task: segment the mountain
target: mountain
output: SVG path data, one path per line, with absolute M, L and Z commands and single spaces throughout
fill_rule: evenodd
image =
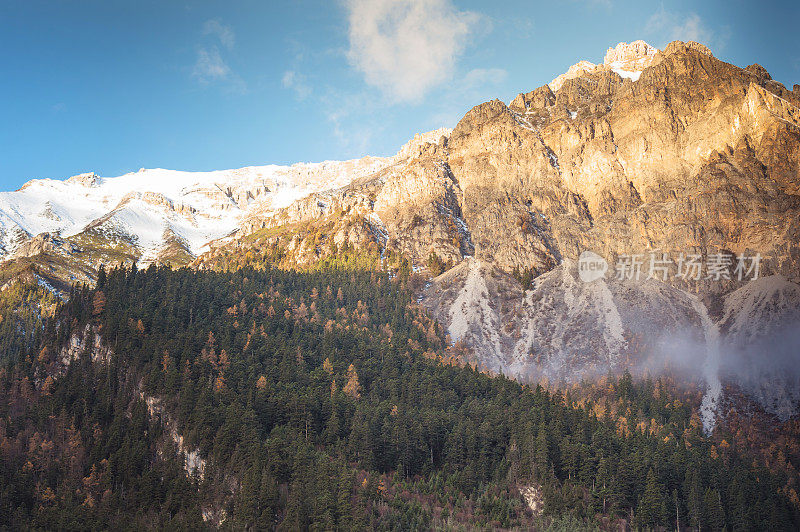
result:
M 579 62 L 551 82 L 506 102 L 489 101 L 472 108 L 455 127 L 418 135 L 392 157 L 194 173 L 151 169 L 108 179 L 87 173 L 64 181 L 36 180 L 0 197 L 0 525 L 50 529 L 128 528 L 411 529 L 797 529 L 800 522 L 800 370 L 800 85 L 789 91 L 758 65 L 742 68 L 718 60 L 705 45 L 675 41 L 660 51 L 640 41 L 610 48 L 602 63 Z
M 49 284 L 64 287 L 75 281 L 93 281 L 100 263 L 110 266 L 135 260 L 143 266 L 153 263 L 187 264 L 209 247 L 208 243 L 235 233 L 243 220 L 262 217 L 312 193 L 343 185 L 397 164 L 407 158 L 417 144 L 441 134 L 444 130 L 415 137 L 393 157 L 365 157 L 359 160 L 300 163 L 290 166 L 272 165 L 211 172 L 186 172 L 157 169 L 144 169 L 117 177 L 104 178 L 91 173 L 74 176 L 66 180 L 36 179 L 28 182 L 17 191 L 0 193 L 0 257 L 6 261 L 5 269 L 18 276 L 18 270 L 7 263 L 31 263 L 36 276 Z
M 630 43 L 619 43 L 615 48 L 609 48 L 605 55 L 603 63 L 596 65 L 588 61 L 583 60 L 571 66 L 566 73 L 560 75 L 547 85 L 554 92 L 559 90 L 565 81 L 583 76 L 587 74 L 605 72 L 613 72 L 621 77 L 637 81 L 643 70 L 651 65 L 659 50 L 641 40 Z M 709 50 L 705 47 L 695 46 L 710 54 Z
M 28 271 L 52 285 L 92 279 L 99 264 L 130 261 L 188 264 L 198 268 L 225 268 L 256 262 L 294 267 L 310 265 L 351 247 L 373 252 L 398 268 L 403 262 L 433 280 L 419 285 L 419 298 L 479 367 L 525 380 L 543 378 L 570 381 L 624 368 L 644 372 L 681 368 L 708 390 L 709 409 L 720 399 L 722 371 L 781 418 L 796 412 L 800 390 L 791 377 L 788 391 L 764 390 L 735 371 L 750 332 L 773 319 L 783 322 L 781 331 L 794 331 L 798 323 L 763 305 L 740 310 L 737 301 L 766 301 L 773 292 L 783 294 L 783 307 L 796 310 L 800 263 L 800 85 L 789 91 L 758 64 L 742 68 L 717 59 L 704 44 L 674 41 L 661 51 L 640 40 L 611 47 L 600 64 L 581 61 L 551 82 L 506 103 L 496 100 L 473 107 L 452 130 L 439 130 L 415 137 L 394 157 L 202 173 L 149 170 L 105 180 L 90 174 L 63 181 L 36 180 L 0 199 L 6 278 Z M 610 265 L 603 279 L 582 282 L 578 270 L 583 252 L 590 252 Z M 703 268 L 695 278 L 681 271 L 680 258 L 695 255 Z M 622 269 L 632 256 L 640 257 L 642 271 L 636 280 Z M 710 263 L 727 266 L 729 275 L 710 275 Z M 655 259 L 668 259 L 654 275 L 647 268 Z
M 531 380 L 541 377 L 569 381 L 625 367 L 642 372 L 678 367 L 708 390 L 709 405 L 720 400 L 720 367 L 740 367 L 725 359 L 744 346 L 727 346 L 738 337 L 726 324 L 739 315 L 735 305 L 740 289 L 758 293 L 780 284 L 787 307 L 800 307 L 796 294 L 800 263 L 800 85 L 789 91 L 758 65 L 742 68 L 718 60 L 703 44 L 674 42 L 660 51 L 640 41 L 610 48 L 602 65 L 580 63 L 549 84 L 518 96 L 508 105 L 497 100 L 475 106 L 440 142 L 421 145 L 414 157 L 344 187 L 311 196 L 242 228 L 249 238 L 217 247 L 197 261 L 207 268 L 250 250 L 278 248 L 295 263 L 309 263 L 331 254 L 343 244 L 379 248 L 383 256 L 401 256 L 434 274 L 453 267 L 420 291 L 420 299 L 450 332 L 450 340 L 468 347 L 470 361 L 487 370 Z M 582 252 L 592 252 L 610 265 L 605 278 L 587 284 L 578 279 L 577 266 Z M 799 409 L 794 391 L 789 402 L 766 397 L 750 383 L 744 386 L 765 407 L 783 418 Z M 630 279 L 620 267 L 634 255 L 642 261 L 640 279 Z M 696 255 L 702 269 L 690 276 L 678 259 Z M 651 260 L 670 260 L 649 280 Z M 766 310 L 748 329 L 760 328 L 772 315 Z M 726 266 L 728 273 L 721 276 L 708 269 L 714 264 Z

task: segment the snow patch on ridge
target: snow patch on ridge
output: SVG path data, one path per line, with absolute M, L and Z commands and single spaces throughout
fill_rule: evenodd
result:
M 638 70 L 639 71 L 631 71 L 625 70 L 620 66 L 612 66 L 610 69 L 624 79 L 629 79 L 634 82 L 638 80 L 641 75 L 642 71 Z
M 586 74 L 605 71 L 613 71 L 624 79 L 629 79 L 634 82 L 638 80 L 643 70 L 650 65 L 659 50 L 642 40 L 638 40 L 630 43 L 621 42 L 614 47 L 607 50 L 602 64 L 595 64 L 588 61 L 580 61 L 569 68 L 567 72 L 560 75 L 548 84 L 551 90 L 556 93 L 567 80 L 578 78 Z

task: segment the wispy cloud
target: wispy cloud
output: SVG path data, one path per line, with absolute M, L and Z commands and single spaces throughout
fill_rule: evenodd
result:
M 697 13 L 682 14 L 666 11 L 663 6 L 649 18 L 644 29 L 645 33 L 662 40 L 658 45 L 662 47 L 672 40 L 691 41 L 699 42 L 707 45 L 714 51 L 721 51 L 726 45 L 730 35 L 729 27 L 723 27 L 716 31 L 711 29 Z
M 235 46 L 235 34 L 229 25 L 223 25 L 219 19 L 212 19 L 205 22 L 203 29 L 204 35 L 216 36 L 224 47 L 230 50 Z
M 282 87 L 293 91 L 297 100 L 302 101 L 309 97 L 312 92 L 312 88 L 307 83 L 304 75 L 292 70 L 284 72 L 281 82 Z
M 331 128 L 332 133 L 343 153 L 348 157 L 358 157 L 371 152 L 373 141 L 385 132 L 385 124 L 379 118 L 381 109 L 385 108 L 385 103 L 372 91 L 364 90 L 356 92 L 340 91 L 328 86 L 319 96 L 320 104 L 320 109 Z
M 213 46 L 209 48 L 201 48 L 198 50 L 197 59 L 194 67 L 193 74 L 201 83 L 206 84 L 215 81 L 227 79 L 231 73 L 231 69 L 222 58 L 217 47 Z
M 499 68 L 465 68 L 458 60 L 468 44 L 492 30 L 493 21 L 483 15 L 456 9 L 451 0 L 344 0 L 349 24 L 349 49 L 326 49 L 325 57 L 308 49 L 302 40 L 290 40 L 288 51 L 293 59 L 283 73 L 280 82 L 285 89 L 293 91 L 296 99 L 301 102 L 312 95 L 343 156 L 352 157 L 374 152 L 375 144 L 389 132 L 384 113 L 394 104 L 405 102 L 417 102 L 427 95 L 433 95 L 440 104 L 439 112 L 420 125 L 420 131 L 454 124 L 469 107 L 497 94 L 497 88 L 507 79 L 507 72 Z M 367 84 L 341 86 L 318 77 L 310 63 L 329 62 L 344 57 L 363 77 Z M 532 30 L 532 21 L 526 18 L 526 24 L 521 29 L 528 33 Z
M 226 60 L 223 53 L 229 54 L 235 48 L 235 34 L 230 26 L 225 25 L 216 19 L 205 21 L 203 28 L 204 43 L 198 47 L 195 63 L 191 74 L 202 85 L 208 85 L 214 83 L 225 83 L 227 88 L 238 93 L 246 92 L 246 85 L 239 75 L 235 73 Z
M 464 49 L 471 35 L 481 18 L 477 13 L 457 10 L 449 0 L 347 0 L 345 5 L 348 13 L 350 47 L 347 55 L 351 64 L 363 74 L 367 83 L 378 88 L 394 102 L 417 102 L 432 88 L 450 79 L 457 59 Z
M 333 134 L 343 152 L 353 157 L 373 152 L 375 143 L 380 143 L 380 139 L 389 132 L 385 120 L 381 117 L 388 105 L 385 97 L 379 92 L 365 87 L 359 91 L 337 90 L 331 87 L 325 87 L 314 93 L 319 102 L 319 108 L 330 125 Z M 499 88 L 508 77 L 507 70 L 496 68 L 475 68 L 462 75 L 454 74 L 453 81 L 434 90 L 432 94 L 440 104 L 436 111 L 419 124 L 418 133 L 442 127 L 453 127 L 469 108 L 476 104 L 497 96 Z M 400 148 L 403 142 L 399 142 L 395 148 Z M 395 153 L 391 151 L 383 154 L 388 155 Z

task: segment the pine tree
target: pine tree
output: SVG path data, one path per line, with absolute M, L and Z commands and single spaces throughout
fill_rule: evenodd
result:
M 537 437 L 535 451 L 535 469 L 539 480 L 544 481 L 549 474 L 551 468 L 550 465 L 548 441 L 546 428 L 543 425 L 539 427 L 539 431 Z
M 349 530 L 352 522 L 353 509 L 352 500 L 352 483 L 353 485 L 352 475 L 346 467 L 343 467 L 338 478 L 336 515 L 337 519 L 338 530 Z
M 719 492 L 711 488 L 706 488 L 703 498 L 703 510 L 701 518 L 701 527 L 713 530 L 721 530 L 725 528 L 725 516 L 720 497 Z
M 262 472 L 261 477 L 261 485 L 259 491 L 259 507 L 261 511 L 260 522 L 271 526 L 275 524 L 279 509 L 279 505 L 280 501 L 278 487 L 274 477 L 265 468 Z
M 326 443 L 330 445 L 334 444 L 339 438 L 340 425 L 339 416 L 338 416 L 336 404 L 332 404 L 330 416 L 329 415 L 323 434 L 323 438 Z
M 303 530 L 307 530 L 309 525 L 309 510 L 306 503 L 307 500 L 305 486 L 306 483 L 300 478 L 300 472 L 297 471 L 295 480 L 292 482 L 286 507 L 286 514 L 278 529 L 288 531 Z
M 703 497 L 697 472 L 691 469 L 687 471 L 687 477 L 688 491 L 687 502 L 689 522 L 691 526 L 696 528 L 700 526 L 703 507 Z
M 107 276 L 106 271 L 104 265 L 101 264 L 98 270 L 98 273 L 96 287 L 98 290 L 102 290 L 105 286 L 107 280 Z
M 664 496 L 663 488 L 659 483 L 652 467 L 647 474 L 644 493 L 640 497 L 636 512 L 636 519 L 638 526 L 650 528 L 657 526 L 663 522 L 665 513 Z

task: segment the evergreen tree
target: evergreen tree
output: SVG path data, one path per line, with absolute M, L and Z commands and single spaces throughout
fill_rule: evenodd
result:
M 640 498 L 636 510 L 636 521 L 639 527 L 652 528 L 663 523 L 666 513 L 664 492 L 652 468 L 647 473 L 644 492 Z
M 720 497 L 719 492 L 709 487 L 705 491 L 703 497 L 703 510 L 701 518 L 701 528 L 717 531 L 725 529 L 725 516 Z

